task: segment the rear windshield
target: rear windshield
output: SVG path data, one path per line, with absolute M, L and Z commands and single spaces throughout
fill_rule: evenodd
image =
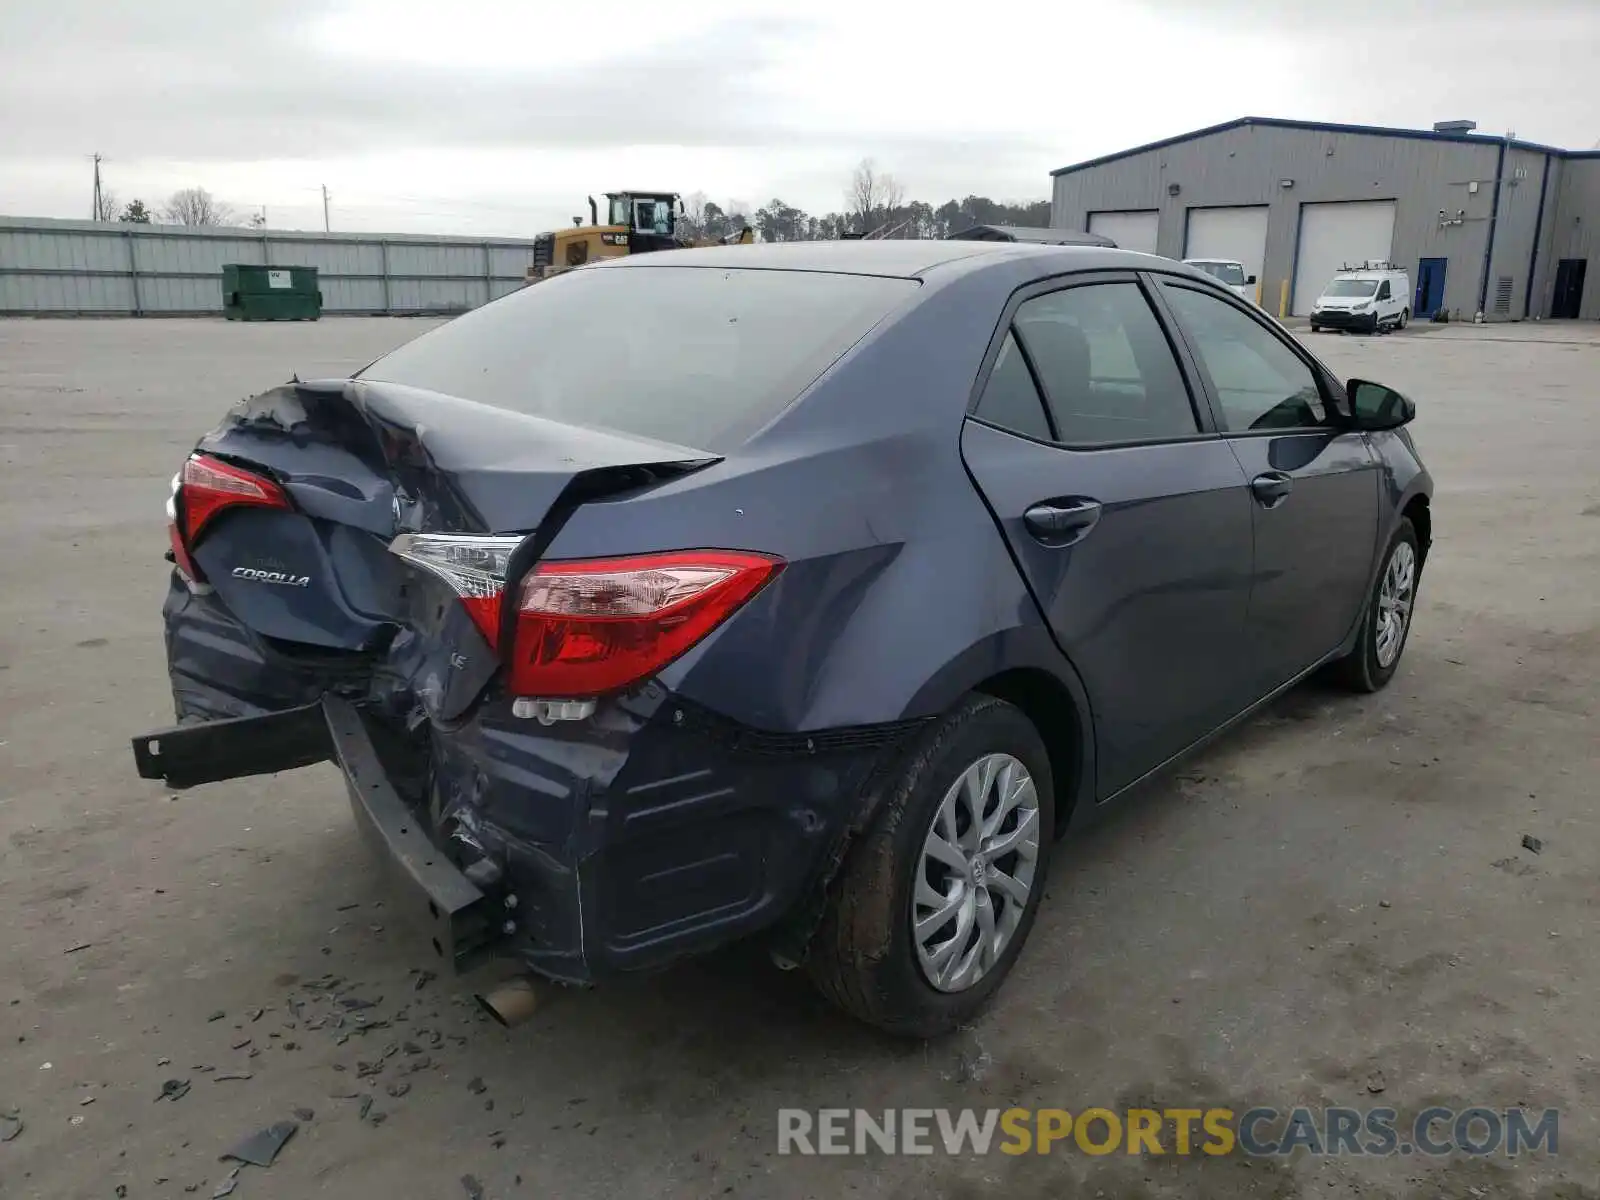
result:
M 1376 280 L 1358 279 L 1335 279 L 1328 287 L 1324 294 L 1329 296 L 1340 297 L 1363 297 L 1370 296 L 1376 291 L 1378 284 Z
M 918 286 L 915 280 L 811 272 L 651 266 L 579 270 L 533 285 L 460 317 L 388 354 L 360 373 L 363 378 L 427 389 L 518 412 L 726 453 L 767 423 Z
M 1240 264 L 1232 262 L 1197 262 L 1191 264 L 1200 270 L 1216 278 L 1225 284 L 1232 286 L 1243 286 L 1247 280 Z

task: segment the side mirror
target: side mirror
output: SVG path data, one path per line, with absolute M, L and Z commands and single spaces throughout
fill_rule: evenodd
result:
M 1246 281 L 1247 285 L 1255 285 L 1257 282 L 1257 276 L 1252 274 L 1248 276 Z
M 1350 379 L 1346 385 L 1346 392 L 1351 408 L 1354 427 L 1361 430 L 1376 431 L 1395 429 L 1412 421 L 1416 414 L 1414 402 L 1398 392 L 1381 384 L 1359 379 Z

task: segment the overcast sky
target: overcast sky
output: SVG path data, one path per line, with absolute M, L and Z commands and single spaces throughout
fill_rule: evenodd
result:
M 852 165 L 867 155 L 902 181 L 908 196 L 936 202 L 973 193 L 1007 201 L 1048 197 L 1051 168 L 1244 114 L 1423 127 L 1445 118 L 1477 119 L 1481 129 L 1579 149 L 1600 144 L 1600 0 L 1346 0 L 1015 0 L 1010 5 L 869 4 L 856 0 L 667 0 L 559 5 L 537 0 L 0 0 L 0 214 L 88 217 L 93 151 L 104 154 L 103 178 L 123 201 L 138 195 L 154 208 L 176 188 L 200 184 L 237 209 L 265 207 L 273 227 L 321 228 L 320 184 L 330 188 L 334 229 L 526 235 L 567 222 L 587 194 L 636 186 L 759 204 L 776 197 L 816 213 L 838 208 Z

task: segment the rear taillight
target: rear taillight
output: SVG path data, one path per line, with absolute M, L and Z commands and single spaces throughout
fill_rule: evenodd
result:
M 437 576 L 452 588 L 491 647 L 498 646 L 501 604 L 507 569 L 511 555 L 523 539 L 519 536 L 506 537 L 490 536 L 401 534 L 390 544 L 391 551 L 403 559 Z
M 523 579 L 518 591 L 511 646 L 501 654 L 507 668 L 507 690 L 515 697 L 563 698 L 592 697 L 620 690 L 650 677 L 694 646 L 740 608 L 784 567 L 781 558 L 748 552 L 701 550 L 537 564 Z M 445 581 L 461 600 L 488 644 L 498 648 L 503 594 L 509 560 L 522 538 L 403 534 L 390 545 L 395 554 Z
M 767 555 L 725 551 L 688 551 L 610 559 L 539 564 L 524 579 L 519 590 L 514 641 L 507 659 L 509 691 L 520 696 L 557 697 L 592 696 L 621 689 L 651 676 L 690 649 L 731 616 L 782 569 L 782 560 Z
M 220 513 L 228 508 L 242 506 L 284 510 L 293 509 L 288 496 L 274 481 L 208 455 L 192 454 L 173 481 L 172 495 L 168 502 L 169 536 L 176 564 L 194 581 L 202 578 L 192 559 L 192 553 L 207 525 Z

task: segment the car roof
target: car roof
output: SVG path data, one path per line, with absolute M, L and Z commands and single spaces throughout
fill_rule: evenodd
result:
M 1053 245 L 1012 241 L 889 239 L 884 240 L 803 241 L 688 248 L 612 259 L 582 269 L 633 269 L 674 266 L 829 272 L 917 278 L 937 268 L 957 265 L 972 268 L 991 262 L 1037 258 L 1043 274 L 1079 270 L 1149 269 L 1156 265 L 1175 266 L 1173 260 L 1101 246 Z

